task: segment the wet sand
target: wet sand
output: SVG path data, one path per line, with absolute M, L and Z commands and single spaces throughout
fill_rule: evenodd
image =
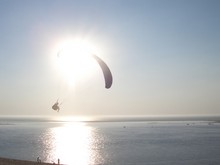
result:
M 39 163 L 36 161 L 32 161 L 20 160 L 12 159 L 4 158 L 0 158 L 0 165 L 50 165 L 53 163 L 45 163 L 43 162 Z

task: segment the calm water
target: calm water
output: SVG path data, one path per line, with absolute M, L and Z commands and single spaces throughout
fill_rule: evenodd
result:
M 4 157 L 29 160 L 36 160 L 38 155 L 43 162 L 56 162 L 59 157 L 61 164 L 90 165 L 104 164 L 131 165 L 145 164 L 154 165 L 191 165 L 195 165 L 220 164 L 220 124 L 207 122 L 195 121 L 181 122 L 167 121 L 131 122 L 127 121 L 121 122 L 65 122 L 34 119 L 26 119 L 0 118 L 0 157 Z

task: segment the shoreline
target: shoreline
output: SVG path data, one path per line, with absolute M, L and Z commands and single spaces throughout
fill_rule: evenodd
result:
M 40 165 L 38 164 L 43 165 L 51 165 L 54 163 L 40 162 L 40 163 L 36 161 L 22 160 L 17 159 L 5 158 L 0 157 L 0 165 Z

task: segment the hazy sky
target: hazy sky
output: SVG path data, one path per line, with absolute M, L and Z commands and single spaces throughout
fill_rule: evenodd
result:
M 0 0 L 0 115 L 40 115 L 44 116 L 75 115 L 189 115 L 197 114 L 202 115 L 220 115 L 220 9 L 220 0 L 79 0 L 39 0 L 35 1 L 25 0 Z M 99 55 L 109 66 L 113 75 L 113 85 L 111 89 L 105 89 L 101 70 L 97 67 L 91 76 L 80 80 L 70 89 L 62 78 L 53 60 L 57 55 L 58 45 L 68 39 L 77 37 L 90 42 L 99 49 Z M 50 108 L 57 98 L 65 100 L 62 105 L 60 113 L 54 111 Z

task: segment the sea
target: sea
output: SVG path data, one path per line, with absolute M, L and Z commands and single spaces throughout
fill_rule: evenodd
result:
M 48 118 L 18 117 L 0 117 L 0 157 L 35 161 L 40 160 L 41 162 L 56 163 L 74 165 L 220 165 L 220 122 L 219 118 L 129 118 L 116 118 L 88 121 L 61 120 Z

